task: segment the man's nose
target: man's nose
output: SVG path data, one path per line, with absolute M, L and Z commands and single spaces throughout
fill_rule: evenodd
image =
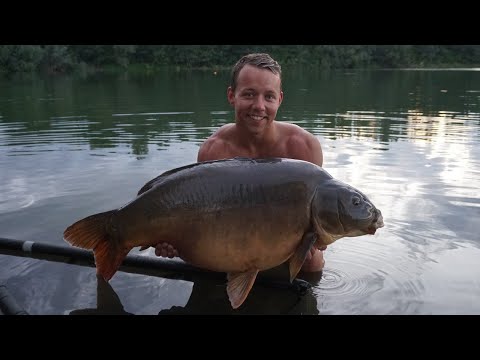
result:
M 260 109 L 264 109 L 265 107 L 265 100 L 262 96 L 258 96 L 255 98 L 254 105 L 255 107 Z

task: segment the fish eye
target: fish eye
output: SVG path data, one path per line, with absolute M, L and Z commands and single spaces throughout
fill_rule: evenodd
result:
M 361 201 L 361 199 L 357 196 L 353 196 L 352 199 L 352 203 L 355 207 L 356 206 L 360 205 Z

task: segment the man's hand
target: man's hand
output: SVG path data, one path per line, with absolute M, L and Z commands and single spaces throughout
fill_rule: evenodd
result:
M 305 272 L 318 272 L 323 270 L 325 263 L 323 255 L 323 250 L 327 248 L 322 246 L 322 250 L 316 248 L 316 247 L 312 246 L 310 250 L 307 254 L 306 258 L 302 267 L 301 270 Z

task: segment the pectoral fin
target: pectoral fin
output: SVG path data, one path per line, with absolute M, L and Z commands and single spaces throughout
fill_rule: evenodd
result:
M 289 262 L 290 278 L 291 283 L 300 270 L 304 262 L 308 252 L 317 239 L 317 234 L 314 232 L 306 232 L 303 236 L 301 241 L 295 252 L 291 258 Z
M 248 295 L 254 283 L 259 270 L 256 269 L 245 272 L 241 272 L 229 273 L 227 275 L 228 284 L 227 282 L 227 292 L 232 308 L 236 309 L 244 302 Z

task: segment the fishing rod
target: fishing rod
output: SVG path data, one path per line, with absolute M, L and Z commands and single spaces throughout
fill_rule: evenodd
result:
M 226 277 L 225 273 L 211 271 L 195 267 L 186 263 L 181 260 L 171 259 L 166 259 L 157 257 L 128 254 L 121 264 L 119 270 L 130 273 L 138 273 L 176 280 L 184 280 L 193 282 L 200 277 L 214 279 L 220 281 L 225 281 Z M 85 266 L 95 267 L 95 263 L 93 252 L 88 250 L 39 242 L 25 241 L 0 237 L 0 254 L 22 257 L 28 257 L 43 260 L 52 261 Z M 265 274 L 259 273 L 255 282 L 267 287 L 281 288 L 293 291 L 302 296 L 312 286 L 309 282 L 299 279 L 294 279 L 291 284 L 288 280 L 280 281 L 273 276 L 267 274 L 268 270 Z

